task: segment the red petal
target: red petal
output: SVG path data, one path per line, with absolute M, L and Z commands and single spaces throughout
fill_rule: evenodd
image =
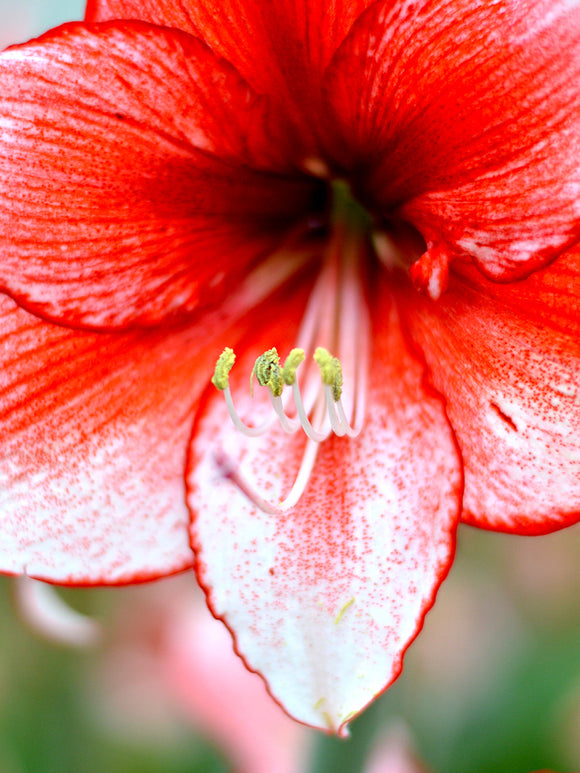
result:
M 289 134 L 263 98 L 258 98 L 234 70 L 195 39 L 182 33 L 129 22 L 90 29 L 73 24 L 30 44 L 0 54 L 0 111 L 3 116 L 0 143 L 0 286 L 36 313 L 73 324 L 109 328 L 131 323 L 150 324 L 173 315 L 213 305 L 225 297 L 251 264 L 275 249 L 288 222 L 310 207 L 313 187 L 288 166 L 300 151 L 295 135 Z
M 578 170 L 580 147 L 580 4 L 566 0 L 508 0 L 475 4 L 467 0 L 423 0 L 413 4 L 381 0 L 360 19 L 331 66 L 327 84 L 331 105 L 329 143 L 341 124 L 343 138 L 334 141 L 337 157 L 344 156 L 344 142 L 350 147 L 350 165 L 368 168 L 359 182 L 364 194 L 387 215 L 395 212 L 418 228 L 430 248 L 447 253 L 448 258 L 469 254 L 489 277 L 502 281 L 522 277 L 546 263 L 580 237 L 580 178 Z
M 388 295 L 383 293 L 376 318 L 375 345 L 368 416 L 363 433 L 355 440 L 333 438 L 323 442 L 308 488 L 296 507 L 283 515 L 268 515 L 254 507 L 226 477 L 216 462 L 216 456 L 225 451 L 259 491 L 274 502 L 287 491 L 295 478 L 304 446 L 304 437 L 286 435 L 275 430 L 258 439 L 246 439 L 233 430 L 221 396 L 211 393 L 195 427 L 188 475 L 189 503 L 193 515 L 191 531 L 200 581 L 207 590 L 210 607 L 235 634 L 236 645 L 249 667 L 264 675 L 272 694 L 292 716 L 304 723 L 344 734 L 346 723 L 400 674 L 403 653 L 417 633 L 452 560 L 461 489 L 460 464 L 440 399 L 422 385 L 423 370 L 405 347 Z M 289 333 L 278 319 L 277 326 L 262 324 L 268 336 L 255 341 L 257 351 L 273 343 L 289 346 Z M 253 365 L 248 355 L 236 367 L 244 377 L 243 397 L 237 396 L 243 414 L 253 410 L 247 391 L 247 374 Z
M 468 264 L 456 267 L 447 293 L 436 303 L 428 302 L 411 289 L 401 294 L 411 335 L 424 351 L 434 385 L 448 398 L 447 410 L 463 454 L 465 469 L 464 519 L 481 527 L 520 533 L 543 533 L 574 523 L 580 516 L 580 251 L 576 248 L 521 283 L 504 286 L 490 283 Z
M 211 337 L 211 330 L 182 328 L 155 333 L 100 334 L 74 331 L 42 321 L 18 308 L 10 299 L 0 296 L 0 511 L 2 515 L 2 538 L 0 544 L 0 571 L 25 574 L 59 583 L 119 583 L 152 578 L 185 569 L 193 561 L 188 542 L 183 472 L 193 404 L 211 372 L 215 352 L 205 352 L 203 347 Z
M 262 92 L 273 95 L 289 90 L 301 103 L 315 89 L 323 71 L 355 20 L 373 0 L 275 0 L 265 3 L 260 0 L 224 0 L 218 4 L 213 0 L 184 0 L 178 3 L 165 0 L 88 0 L 86 19 L 92 21 L 100 21 L 121 18 L 139 19 L 178 28 L 194 34 L 206 41 L 214 50 L 234 64 L 249 82 Z

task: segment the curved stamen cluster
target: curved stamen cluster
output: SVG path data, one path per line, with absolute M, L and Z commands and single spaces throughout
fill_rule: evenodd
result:
M 235 361 L 233 349 L 226 348 L 218 359 L 212 382 L 224 395 L 228 410 L 235 427 L 247 437 L 263 436 L 278 421 L 284 432 L 292 434 L 302 429 L 307 436 L 298 473 L 289 493 L 281 502 L 273 503 L 260 496 L 243 477 L 236 463 L 222 452 L 215 454 L 222 473 L 240 489 L 254 505 L 269 513 L 283 513 L 296 505 L 308 485 L 321 444 L 332 434 L 342 437 L 356 438 L 362 430 L 366 408 L 370 345 L 370 324 L 363 284 L 363 261 L 368 245 L 368 223 L 356 210 L 353 216 L 347 193 L 339 186 L 334 186 L 335 203 L 331 234 L 325 250 L 321 269 L 312 289 L 297 335 L 296 344 L 282 365 L 277 351 L 274 347 L 258 357 L 251 372 L 250 389 L 252 396 L 254 379 L 267 390 L 273 410 L 273 416 L 257 426 L 245 423 L 235 408 L 229 385 L 229 375 Z M 331 350 L 337 352 L 340 359 L 330 354 Z M 343 367 L 345 391 L 343 395 Z
M 323 386 L 326 409 L 326 416 L 331 430 L 325 428 L 325 420 L 314 427 L 308 416 L 296 376 L 297 367 L 305 360 L 304 350 L 299 348 L 292 349 L 282 367 L 276 348 L 270 349 L 257 358 L 251 373 L 251 391 L 253 392 L 254 376 L 260 386 L 267 388 L 274 411 L 284 431 L 291 434 L 302 428 L 310 440 L 319 443 L 326 439 L 331 431 L 340 436 L 357 437 L 361 427 L 355 428 L 349 423 L 341 400 L 343 379 L 341 362 L 322 347 L 317 347 L 313 356 L 314 362 L 318 365 Z M 262 435 L 270 429 L 271 421 L 257 427 L 245 424 L 235 408 L 229 385 L 229 374 L 235 361 L 235 354 L 231 348 L 226 348 L 218 358 L 212 382 L 217 389 L 224 392 L 229 413 L 236 428 L 244 434 L 251 437 Z M 287 414 L 282 397 L 285 386 L 291 386 L 297 417 L 292 417 Z
M 357 437 L 362 430 L 366 408 L 370 337 L 369 322 L 361 285 L 353 266 L 347 266 L 340 277 L 335 264 L 329 262 L 314 287 L 296 339 L 304 346 L 293 348 L 282 365 L 276 349 L 270 349 L 257 358 L 251 373 L 250 390 L 252 396 L 254 379 L 267 390 L 273 409 L 273 416 L 259 425 L 250 425 L 244 422 L 235 407 L 229 384 L 229 375 L 236 358 L 232 349 L 225 348 L 217 362 L 212 382 L 224 395 L 228 410 L 235 427 L 247 437 L 263 436 L 278 420 L 284 432 L 292 434 L 302 429 L 307 436 L 298 473 L 290 491 L 281 502 L 273 503 L 260 496 L 245 479 L 235 462 L 220 451 L 216 457 L 224 476 L 231 480 L 253 504 L 268 513 L 281 514 L 295 506 L 305 491 L 311 476 L 321 444 L 333 433 L 339 436 Z M 349 367 L 348 392 L 343 395 L 343 364 L 325 348 L 314 344 L 318 340 L 331 340 L 344 355 L 343 363 Z M 302 386 L 298 383 L 297 374 L 300 367 Z

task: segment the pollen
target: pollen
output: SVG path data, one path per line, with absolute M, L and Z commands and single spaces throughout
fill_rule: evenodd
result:
M 339 624 L 345 613 L 355 602 L 355 598 L 353 597 L 343 605 L 337 616 L 334 621 L 334 624 L 337 625 Z
M 314 360 L 320 369 L 322 380 L 324 384 L 331 387 L 334 401 L 336 402 L 341 398 L 343 381 L 342 367 L 338 358 L 334 357 L 323 347 L 317 347 L 314 356 Z
M 305 359 L 305 354 L 303 349 L 297 348 L 293 348 L 290 352 L 284 363 L 283 372 L 284 385 L 291 386 L 296 382 L 296 371 L 298 367 Z
M 252 386 L 254 375 L 260 386 L 269 387 L 274 397 L 280 397 L 284 387 L 284 381 L 280 364 L 280 360 L 276 348 L 272 348 L 261 355 L 256 360 L 251 375 L 251 384 Z
M 226 347 L 218 359 L 215 368 L 211 382 L 218 390 L 223 391 L 228 387 L 229 379 L 229 374 L 234 364 L 236 356 L 232 348 Z

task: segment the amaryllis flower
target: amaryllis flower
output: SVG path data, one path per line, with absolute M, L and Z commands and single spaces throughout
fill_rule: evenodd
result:
M 580 3 L 569 0 L 417 0 L 236 1 L 105 0 L 89 3 L 87 23 L 69 24 L 0 56 L 0 111 L 1 463 L 2 569 L 61 584 L 128 583 L 195 568 L 211 609 L 234 633 L 237 650 L 291 715 L 307 724 L 344 734 L 347 722 L 394 679 L 452 561 L 458 521 L 517 534 L 541 534 L 577 522 L 580 508 L 580 247 Z

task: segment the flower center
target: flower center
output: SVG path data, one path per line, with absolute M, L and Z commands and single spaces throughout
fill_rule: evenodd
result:
M 330 234 L 324 246 L 322 266 L 311 293 L 296 338 L 296 345 L 288 354 L 283 365 L 275 347 L 258 356 L 251 373 L 251 391 L 255 379 L 268 393 L 272 408 L 272 418 L 259 425 L 246 423 L 236 410 L 229 385 L 229 374 L 236 358 L 233 350 L 227 347 L 217 361 L 212 383 L 223 393 L 234 426 L 246 436 L 255 437 L 268 433 L 276 422 L 288 435 L 302 430 L 307 436 L 300 468 L 289 494 L 281 502 L 269 502 L 249 486 L 234 463 L 222 454 L 219 459 L 223 473 L 235 483 L 255 505 L 270 513 L 286 512 L 297 503 L 308 485 L 320 445 L 332 435 L 354 438 L 360 434 L 365 418 L 370 350 L 370 321 L 363 286 L 363 266 L 368 255 L 372 217 L 352 198 L 347 183 L 339 181 L 332 183 L 332 205 L 329 218 Z

